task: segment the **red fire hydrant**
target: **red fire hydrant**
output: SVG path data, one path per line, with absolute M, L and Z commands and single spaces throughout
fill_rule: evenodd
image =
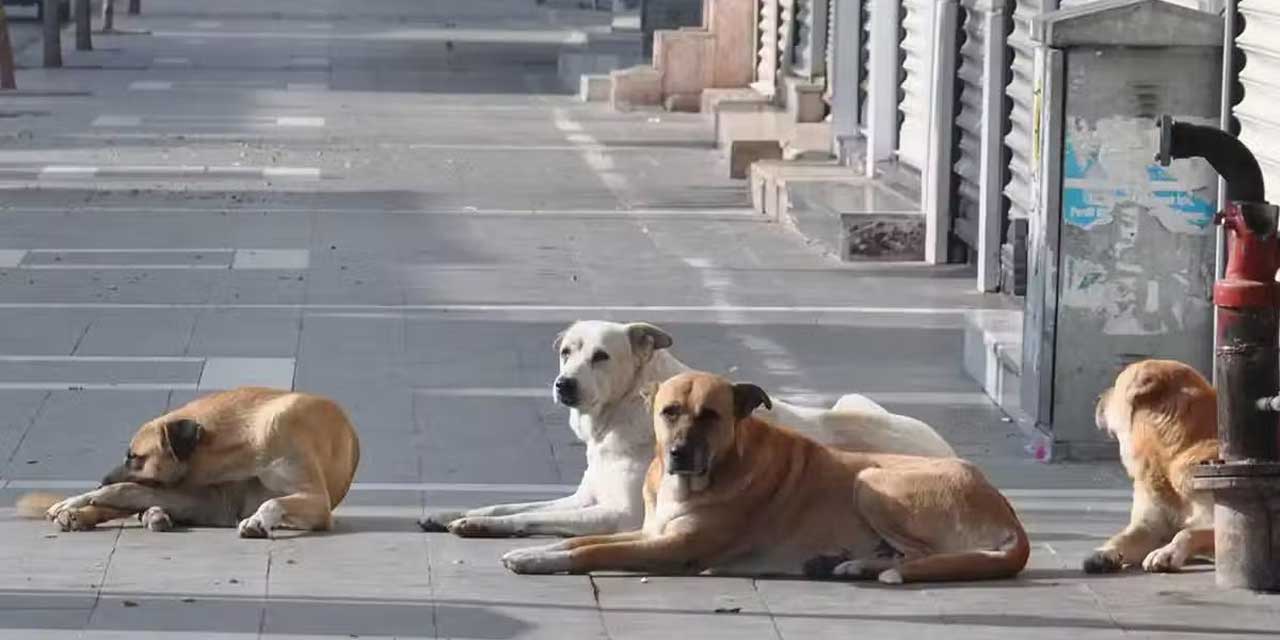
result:
M 1234 137 L 1216 128 L 1174 122 L 1167 115 L 1160 120 L 1160 152 L 1157 158 L 1166 167 L 1173 158 L 1204 157 L 1226 181 L 1228 205 L 1216 219 L 1227 232 L 1229 249 L 1225 276 L 1214 286 L 1217 328 L 1214 365 L 1218 397 L 1219 460 L 1200 466 L 1195 475 L 1195 489 L 1212 491 L 1215 502 L 1214 514 L 1216 574 L 1218 585 L 1266 591 L 1280 590 L 1280 412 L 1280 285 L 1275 281 L 1280 261 L 1280 243 L 1277 239 L 1278 208 L 1265 202 L 1262 172 L 1252 153 Z

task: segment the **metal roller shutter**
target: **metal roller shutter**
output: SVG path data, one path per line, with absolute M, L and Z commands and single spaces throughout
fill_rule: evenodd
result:
M 1012 31 L 1007 38 L 1008 46 L 1012 53 L 1012 61 L 1007 95 L 1011 104 L 1009 130 L 1005 140 L 1010 156 L 1005 194 L 1009 205 L 1009 219 L 1026 219 L 1033 207 L 1032 182 L 1033 167 L 1034 85 L 1034 46 L 1030 39 L 1030 21 L 1045 9 L 1052 9 L 1045 0 L 1015 0 Z
M 952 232 L 970 247 L 976 247 L 980 200 L 982 129 L 984 114 L 983 96 L 985 85 L 984 71 L 985 65 L 984 53 L 987 41 L 985 12 L 979 7 L 983 0 L 964 0 L 961 4 L 963 10 L 962 43 L 959 53 L 957 79 L 960 84 L 956 137 L 957 157 L 954 165 L 956 201 L 953 211 Z
M 899 132 L 898 158 L 901 163 L 917 170 L 923 171 L 927 162 L 930 107 L 930 87 L 932 71 L 933 27 L 934 2 L 930 0 L 902 0 L 902 30 L 901 53 L 903 60 L 900 107 L 901 121 Z
M 1236 46 L 1244 53 L 1245 61 L 1238 78 L 1244 90 L 1243 99 L 1232 109 L 1240 127 L 1239 138 L 1256 156 L 1263 169 L 1268 199 L 1275 200 L 1280 194 L 1280 106 L 1280 50 L 1280 0 L 1240 0 L 1237 10 L 1244 20 L 1244 29 L 1236 39 Z

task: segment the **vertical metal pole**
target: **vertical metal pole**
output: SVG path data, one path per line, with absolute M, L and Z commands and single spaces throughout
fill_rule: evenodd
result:
M 928 145 L 922 197 L 926 219 L 925 262 L 932 264 L 943 264 L 947 262 L 951 228 L 954 163 L 953 158 L 956 112 L 957 49 L 956 45 L 959 20 L 959 8 L 956 0 L 942 0 L 934 5 L 932 28 L 934 39 L 931 55 L 929 86 L 930 90 Z
M 1220 127 L 1225 131 L 1229 131 L 1232 113 L 1231 95 L 1234 84 L 1233 56 L 1237 10 L 1237 0 L 1226 0 L 1224 11 L 1223 57 L 1220 108 Z M 1221 225 L 1215 225 L 1216 248 L 1215 253 L 1215 283 L 1223 278 L 1225 272 L 1227 251 L 1227 232 Z M 1218 185 L 1217 210 L 1222 211 L 1227 208 L 1227 190 L 1225 180 L 1219 176 Z M 1216 354 L 1218 348 L 1219 326 L 1219 315 L 1215 313 L 1213 321 L 1214 349 Z M 1219 377 L 1218 368 L 1214 366 L 1211 381 L 1215 388 L 1219 388 Z
M 115 0 L 102 0 L 102 32 L 110 32 L 114 30 L 114 8 Z
M 899 67 L 898 22 L 899 0 L 869 0 L 871 4 L 870 20 L 871 24 L 867 100 L 867 124 L 866 175 L 874 178 L 877 163 L 891 159 L 897 145 L 897 111 L 899 84 L 898 71 Z
M 91 25 L 91 13 L 90 0 L 75 0 L 76 47 L 80 51 L 87 51 L 92 50 Z
M 7 16 L 2 4 L 0 7 L 0 89 L 11 90 L 16 89 L 15 66 L 12 45 L 9 35 Z
M 59 4 L 62 0 L 42 0 L 43 22 L 43 66 L 47 68 L 61 67 L 63 64 L 61 52 Z

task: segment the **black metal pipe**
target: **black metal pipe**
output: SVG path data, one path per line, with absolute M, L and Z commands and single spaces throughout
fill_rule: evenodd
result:
M 1160 162 L 1167 165 L 1169 159 L 1203 157 L 1227 183 L 1227 200 L 1239 202 L 1265 202 L 1265 187 L 1261 168 L 1252 152 L 1236 138 L 1218 128 L 1174 121 L 1168 116 L 1162 116 L 1161 121 L 1161 145 Z

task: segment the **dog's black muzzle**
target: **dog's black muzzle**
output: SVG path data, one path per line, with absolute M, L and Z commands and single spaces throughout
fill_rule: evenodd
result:
M 574 407 L 578 405 L 580 401 L 579 390 L 576 380 L 572 378 L 557 377 L 553 385 L 553 394 L 557 402 L 567 407 Z
M 709 455 L 707 448 L 703 443 L 691 440 L 674 442 L 667 450 L 665 465 L 668 474 L 675 475 L 701 476 L 706 474 L 708 470 Z

